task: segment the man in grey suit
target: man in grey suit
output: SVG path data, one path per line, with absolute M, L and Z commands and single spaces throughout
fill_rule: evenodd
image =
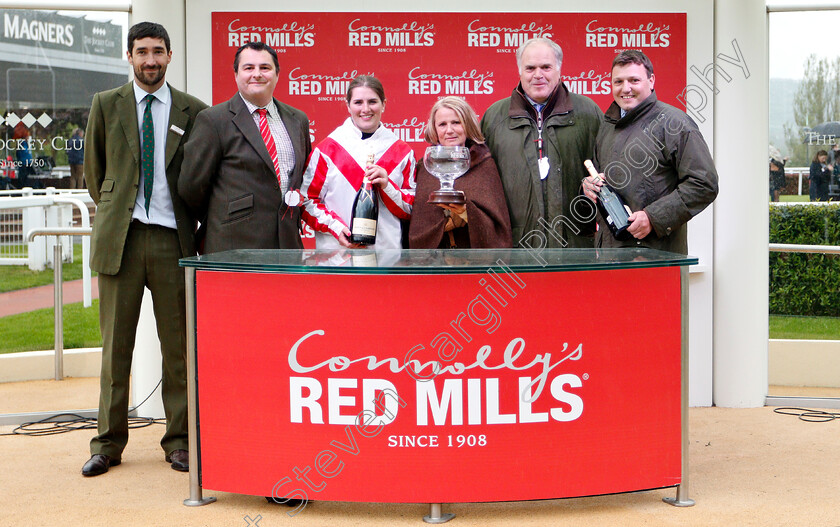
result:
M 97 206 L 92 235 L 91 268 L 99 273 L 100 323 L 103 343 L 98 422 L 98 433 L 90 442 L 91 457 L 81 470 L 84 476 L 96 476 L 119 464 L 128 439 L 128 404 L 129 378 L 136 331 L 144 288 L 151 290 L 163 362 L 162 395 L 167 424 L 161 443 L 167 460 L 175 470 L 188 471 L 185 299 L 184 273 L 178 264 L 179 257 L 195 255 L 194 231 L 196 224 L 177 194 L 177 184 L 183 157 L 183 148 L 196 117 L 208 105 L 171 87 L 163 79 L 171 58 L 170 41 L 166 30 L 158 24 L 144 22 L 132 26 L 128 33 L 128 60 L 134 71 L 134 80 L 122 87 L 96 94 L 93 99 L 87 126 L 84 171 L 89 192 Z
M 273 91 L 278 81 L 279 65 L 276 51 L 262 42 L 250 42 L 238 48 L 233 64 L 238 91 L 230 100 L 212 107 L 199 115 L 191 137 L 185 146 L 183 173 L 178 186 L 181 197 L 201 223 L 198 237 L 204 253 L 243 248 L 301 248 L 299 207 L 287 205 L 284 196 L 300 187 L 302 176 L 311 148 L 308 118 L 304 113 L 273 98 Z

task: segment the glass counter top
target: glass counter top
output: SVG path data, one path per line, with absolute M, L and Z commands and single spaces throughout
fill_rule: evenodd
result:
M 492 267 L 506 266 L 517 272 L 567 271 L 667 267 L 695 265 L 699 260 L 695 257 L 644 248 L 621 248 L 617 249 L 485 249 L 383 250 L 377 251 L 357 249 L 323 250 L 257 250 L 249 249 L 228 251 L 180 259 L 180 266 L 203 270 L 278 273 L 344 274 L 462 274 L 481 273 Z

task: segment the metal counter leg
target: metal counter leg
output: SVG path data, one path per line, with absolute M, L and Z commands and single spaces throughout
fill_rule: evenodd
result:
M 689 492 L 689 430 L 688 421 L 689 395 L 688 390 L 689 386 L 688 329 L 688 298 L 689 276 L 688 267 L 682 266 L 680 270 L 681 304 L 681 319 L 682 323 L 681 340 L 681 474 L 681 483 L 677 488 L 677 494 L 675 498 L 665 497 L 663 501 L 674 506 L 683 507 L 689 507 L 695 505 L 695 500 L 688 498 Z
M 196 305 L 195 282 L 195 269 L 188 266 L 185 270 L 186 290 L 186 328 L 188 409 L 189 461 L 189 489 L 190 497 L 182 502 L 187 506 L 200 506 L 216 501 L 216 497 L 202 497 L 202 491 L 199 475 L 199 450 L 197 400 L 196 336 Z
M 677 488 L 677 493 L 676 497 L 672 498 L 668 497 L 663 498 L 664 502 L 677 507 L 690 507 L 695 505 L 695 500 L 688 498 L 688 491 L 686 483 L 681 483 Z
M 63 380 L 64 376 L 63 363 L 63 307 L 62 250 L 59 238 L 56 236 L 53 259 L 54 271 L 54 346 L 55 380 Z
M 442 504 L 430 504 L 430 514 L 423 517 L 423 521 L 427 523 L 436 524 L 444 523 L 449 521 L 455 517 L 455 513 L 442 513 Z

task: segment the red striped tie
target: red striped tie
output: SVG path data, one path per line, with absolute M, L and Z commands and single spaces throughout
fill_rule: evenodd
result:
M 262 138 L 272 159 L 278 180 L 280 183 L 280 165 L 276 145 L 268 125 L 266 115 L 268 111 L 264 108 L 258 108 L 257 110 L 259 114 L 259 127 Z

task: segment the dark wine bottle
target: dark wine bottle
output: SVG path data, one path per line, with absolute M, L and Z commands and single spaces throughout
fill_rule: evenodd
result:
M 350 240 L 353 243 L 368 245 L 373 245 L 376 241 L 377 224 L 379 207 L 378 200 L 378 194 L 367 178 L 363 178 L 362 184 L 354 199 L 352 210 L 352 215 L 350 229 L 351 233 Z M 374 156 L 371 152 L 368 156 L 366 165 L 369 166 L 374 163 Z
M 615 238 L 619 240 L 625 240 L 631 237 L 627 230 L 630 223 L 628 219 L 631 212 L 629 208 L 619 194 L 602 178 L 603 184 L 600 188 L 600 192 L 597 200 L 596 205 L 601 215 L 607 222 L 608 227 Z M 589 159 L 583 163 L 593 177 L 601 178 Z

